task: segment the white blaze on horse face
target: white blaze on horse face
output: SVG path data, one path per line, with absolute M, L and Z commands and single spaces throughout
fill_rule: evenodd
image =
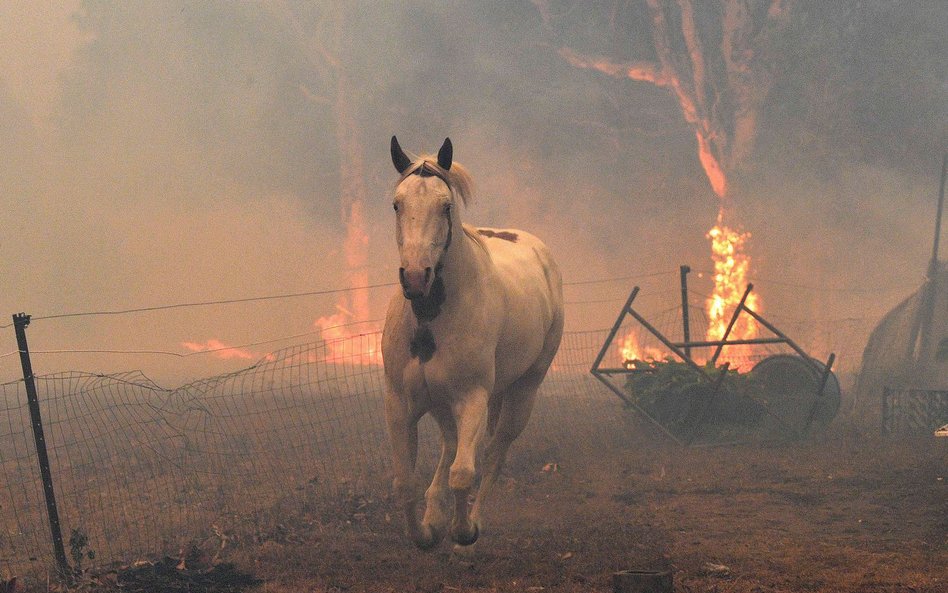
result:
M 447 247 L 451 232 L 452 196 L 449 188 L 441 179 L 431 176 L 410 175 L 396 189 L 394 206 L 396 211 L 396 239 L 400 254 L 401 264 L 400 277 L 405 297 L 416 298 L 428 295 L 435 277 L 437 266 Z

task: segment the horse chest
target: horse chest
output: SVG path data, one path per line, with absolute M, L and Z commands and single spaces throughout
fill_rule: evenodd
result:
M 459 337 L 457 332 L 446 332 L 444 327 L 423 325 L 413 331 L 408 345 L 409 357 L 405 370 L 405 385 L 414 388 L 415 393 L 423 391 L 436 399 L 449 397 L 451 393 L 464 390 L 474 384 L 483 384 L 487 378 L 493 376 L 493 349 L 479 348 L 472 340 Z
M 437 350 L 437 344 L 432 331 L 427 325 L 423 325 L 416 328 L 409 342 L 409 353 L 412 358 L 417 360 L 421 363 L 426 363 L 430 361 Z

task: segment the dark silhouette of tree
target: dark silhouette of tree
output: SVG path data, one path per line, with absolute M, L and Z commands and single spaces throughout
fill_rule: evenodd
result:
M 699 159 L 714 192 L 722 198 L 728 195 L 728 173 L 740 166 L 753 149 L 761 109 L 774 82 L 774 74 L 769 66 L 768 49 L 773 35 L 788 22 L 789 8 L 785 0 L 725 0 L 695 3 L 690 0 L 644 0 L 644 8 L 637 2 L 614 2 L 609 21 L 616 39 L 631 39 L 635 34 L 632 13 L 650 22 L 653 55 L 643 59 L 619 59 L 610 55 L 584 52 L 568 45 L 560 45 L 556 51 L 570 64 L 578 68 L 594 70 L 610 77 L 645 82 L 670 91 L 678 103 L 683 117 L 696 136 Z M 548 0 L 532 0 L 546 27 L 555 30 L 563 10 Z
M 347 52 L 345 34 L 347 30 L 347 4 L 341 0 L 301 5 L 280 0 L 273 0 L 269 5 L 291 35 L 319 83 L 318 89 L 302 81 L 298 89 L 314 106 L 331 109 L 333 115 L 338 156 L 341 219 L 346 228 L 344 247 L 347 282 L 350 288 L 367 287 L 368 237 L 366 233 L 364 207 L 367 194 L 361 135 L 355 114 L 357 103 L 344 59 Z M 338 306 L 357 321 L 369 320 L 368 291 L 363 288 L 340 296 Z

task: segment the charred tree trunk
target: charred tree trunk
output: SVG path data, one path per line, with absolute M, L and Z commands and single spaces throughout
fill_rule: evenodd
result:
M 346 281 L 351 292 L 339 296 L 337 306 L 345 316 L 355 321 L 366 321 L 370 318 L 367 287 L 368 236 L 365 230 L 364 205 L 367 194 L 363 158 L 363 150 L 356 116 L 357 106 L 348 73 L 340 57 L 347 54 L 344 35 L 346 24 L 346 4 L 340 0 L 333 1 L 326 4 L 318 22 L 310 24 L 306 33 L 293 6 L 281 0 L 274 0 L 273 7 L 295 38 L 308 65 L 319 78 L 322 88 L 316 91 L 301 83 L 301 91 L 315 106 L 331 108 L 334 119 L 338 161 L 340 217 L 346 231 L 343 246 L 346 268 Z M 324 45 L 323 39 L 330 42 Z
M 747 284 L 751 258 L 742 249 L 748 235 L 730 227 L 724 222 L 730 199 L 729 176 L 750 154 L 756 138 L 758 113 L 774 83 L 765 58 L 766 37 L 778 26 L 786 22 L 788 11 L 782 0 L 720 0 L 716 3 L 687 0 L 645 0 L 655 60 L 619 61 L 606 56 L 584 53 L 567 46 L 558 48 L 559 55 L 574 67 L 594 70 L 611 77 L 646 82 L 668 90 L 675 98 L 685 121 L 695 134 L 699 161 L 713 191 L 720 199 L 717 223 L 706 236 L 711 240 L 714 265 L 714 290 L 706 304 L 709 317 L 708 338 L 718 340 L 725 330 L 730 314 Z M 754 338 L 758 333 L 757 321 L 743 316 L 734 329 L 735 338 Z M 550 28 L 556 12 L 551 7 L 551 0 L 533 0 L 545 25 Z M 748 298 L 747 307 L 757 310 L 762 303 L 756 293 Z M 632 39 L 631 30 L 615 31 L 616 35 Z M 616 29 L 618 20 L 613 14 L 610 20 Z
M 781 0 L 773 0 L 765 7 L 753 0 L 723 0 L 712 10 L 710 4 L 696 4 L 706 17 L 701 21 L 692 0 L 645 0 L 651 23 L 652 40 L 657 60 L 621 62 L 602 55 L 587 54 L 565 46 L 557 51 L 566 61 L 577 68 L 592 69 L 612 77 L 646 82 L 669 90 L 676 99 L 684 119 L 695 133 L 700 163 L 715 194 L 723 198 L 728 194 L 728 174 L 740 165 L 752 151 L 756 137 L 758 113 L 773 84 L 773 77 L 761 55 L 763 43 L 770 32 L 787 21 L 788 9 Z M 550 24 L 554 14 L 546 0 L 532 0 L 544 22 Z M 712 14 L 718 18 L 717 24 L 707 24 Z M 679 23 L 678 30 L 672 29 L 668 23 Z
M 343 296 L 339 298 L 348 302 L 344 304 L 355 321 L 367 321 L 369 317 L 367 261 L 368 257 L 368 236 L 365 231 L 364 206 L 367 193 L 365 183 L 362 146 L 359 130 L 354 113 L 355 107 L 348 72 L 339 64 L 336 69 L 336 95 L 333 109 L 335 114 L 339 164 L 340 202 L 342 221 L 346 229 L 344 247 L 347 269 L 346 273 L 348 285 L 351 290 L 347 299 Z M 335 13 L 333 43 L 336 55 L 344 53 L 342 32 L 345 25 L 345 10 L 338 1 L 333 7 Z

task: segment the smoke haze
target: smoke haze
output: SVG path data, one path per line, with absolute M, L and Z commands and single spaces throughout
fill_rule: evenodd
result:
M 532 2 L 344 2 L 345 20 L 337 43 L 331 41 L 335 21 L 329 3 L 207 2 L 124 3 L 88 0 L 41 9 L 25 1 L 0 6 L 0 185 L 3 189 L 0 310 L 41 316 L 334 289 L 345 285 L 337 137 L 332 106 L 335 68 L 343 68 L 351 84 L 351 107 L 363 142 L 370 284 L 393 282 L 398 278 L 389 195 L 394 178 L 387 141 L 394 132 L 410 152 L 433 152 L 447 135 L 478 185 L 474 202 L 461 216 L 473 224 L 525 228 L 549 242 L 568 282 L 623 276 L 633 280 L 567 287 L 568 330 L 606 328 L 634 282 L 642 284 L 645 309 L 675 306 L 678 264 L 688 263 L 698 272 L 710 269 L 707 233 L 719 207 L 699 164 L 692 134 L 669 93 L 647 84 L 611 79 L 567 65 L 552 45 L 564 39 L 593 50 L 603 24 L 598 2 L 557 32 L 547 30 Z M 857 18 L 850 3 L 802 2 L 781 44 L 776 83 L 761 117 L 757 150 L 736 177 L 735 213 L 750 239 L 756 285 L 774 318 L 878 318 L 921 284 L 929 257 L 940 161 L 948 123 L 948 8 L 939 2 L 878 2 Z M 32 350 L 114 349 L 185 352 L 182 342 L 242 345 L 313 331 L 315 318 L 334 313 L 334 295 L 115 316 L 36 320 L 29 329 Z M 72 369 L 106 372 L 137 368 L 164 383 L 205 376 L 246 365 L 246 360 L 118 354 L 36 354 L 33 363 L 37 374 Z M 381 318 L 391 288 L 371 291 L 372 317 Z M 18 359 L 0 358 L 1 379 L 18 377 Z M 621 50 L 640 55 L 651 47 L 636 36 Z M 1 355 L 16 349 L 12 328 L 3 329 Z M 708 291 L 710 284 L 696 273 L 691 281 L 696 292 Z M 247 348 L 262 355 L 279 343 Z

